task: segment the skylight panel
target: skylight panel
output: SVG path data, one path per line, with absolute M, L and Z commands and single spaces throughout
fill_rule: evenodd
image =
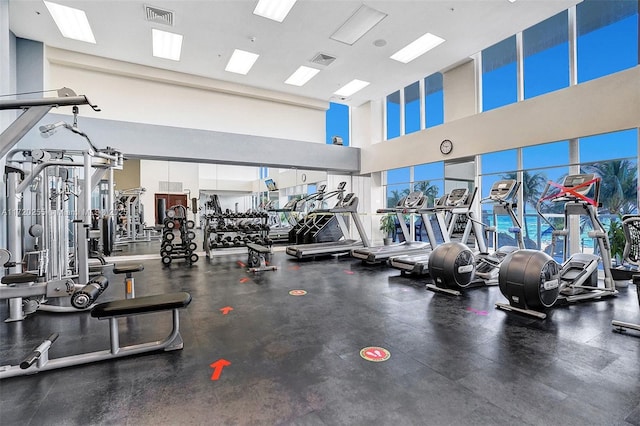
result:
M 444 39 L 431 33 L 426 33 L 391 56 L 391 59 L 404 63 L 408 63 L 444 42 Z
M 238 49 L 235 49 L 230 59 L 225 68 L 226 71 L 245 75 L 248 73 L 260 55 L 253 53 L 249 52 Z
M 334 94 L 339 96 L 348 97 L 361 90 L 370 84 L 370 82 L 355 79 L 350 82 L 334 93 Z
M 300 66 L 284 83 L 297 86 L 302 86 L 314 77 L 320 70 L 313 68 L 304 66 Z
M 182 35 L 155 29 L 152 29 L 153 49 L 153 56 L 170 60 L 179 61 L 180 59 L 183 36 Z
M 55 22 L 63 37 L 95 44 L 96 41 L 86 15 L 84 11 L 55 3 L 44 1 L 44 3 Z

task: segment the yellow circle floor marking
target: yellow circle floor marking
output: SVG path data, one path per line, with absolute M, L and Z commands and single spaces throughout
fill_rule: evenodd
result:
M 303 296 L 307 294 L 307 291 L 303 290 L 293 290 L 289 291 L 289 294 L 293 296 Z

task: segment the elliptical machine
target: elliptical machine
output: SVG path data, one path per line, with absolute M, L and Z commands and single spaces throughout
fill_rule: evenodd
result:
M 630 264 L 633 268 L 617 268 L 612 271 L 614 275 L 621 275 L 617 279 L 623 278 L 627 280 L 631 279 L 636 286 L 639 304 L 640 302 L 640 271 L 638 268 L 640 265 L 640 215 L 626 215 L 622 217 L 622 225 L 625 236 L 625 245 L 623 255 L 625 263 Z M 636 331 L 640 331 L 640 324 L 626 322 L 618 320 L 613 320 L 612 325 L 615 331 L 622 332 L 627 329 L 631 329 Z
M 517 205 L 517 197 L 520 186 L 520 183 L 513 179 L 499 180 L 493 184 L 488 197 L 481 200 L 481 203 L 493 203 L 493 214 L 496 219 L 500 216 L 508 216 L 511 222 L 508 232 L 512 233 L 515 237 L 516 245 L 499 245 L 499 236 L 497 223 L 493 226 L 486 226 L 485 232 L 493 234 L 493 241 L 494 253 L 480 253 L 476 255 L 475 274 L 475 281 L 481 285 L 497 285 L 499 269 L 501 263 L 508 254 L 520 249 L 525 249 L 524 238 L 522 232 L 522 227 L 515 213 L 515 209 Z
M 519 250 L 508 255 L 501 264 L 499 272 L 499 286 L 502 293 L 508 300 L 510 304 L 496 303 L 497 308 L 509 311 L 515 311 L 541 319 L 546 318 L 546 313 L 541 311 L 561 303 L 570 303 L 618 295 L 611 271 L 611 255 L 607 233 L 598 217 L 600 179 L 591 174 L 575 174 L 566 176 L 562 184 L 548 182 L 537 204 L 536 209 L 540 217 L 553 228 L 552 234 L 551 253 L 555 252 L 558 237 L 563 238 L 563 262 L 560 266 L 553 258 L 544 252 L 533 250 Z M 580 218 L 584 216 L 588 218 L 593 230 L 587 234 L 598 243 L 594 246 L 594 253 L 577 253 L 566 259 L 570 249 L 571 216 Z M 556 229 L 541 212 L 541 204 L 546 201 L 564 204 L 564 229 Z M 603 286 L 599 286 L 598 273 L 598 265 L 602 263 L 604 274 Z M 600 254 L 594 254 L 596 245 Z M 551 187 L 557 189 L 549 194 Z

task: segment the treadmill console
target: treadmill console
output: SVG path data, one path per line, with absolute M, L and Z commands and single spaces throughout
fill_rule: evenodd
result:
M 346 186 L 346 182 L 340 182 L 337 187 L 337 190 L 340 191 L 344 190 Z
M 462 204 L 466 201 L 469 192 L 467 188 L 456 188 L 451 191 L 448 196 L 446 202 L 447 206 L 457 206 Z
M 401 207 L 411 209 L 418 208 L 424 201 L 423 193 L 420 191 L 413 191 L 405 197 L 404 201 Z
M 346 207 L 350 205 L 355 201 L 358 199 L 356 198 L 354 193 L 347 193 L 345 196 L 336 203 L 335 208 L 339 208 Z
M 449 194 L 445 194 L 437 199 L 435 202 L 435 207 L 442 207 L 446 205 L 446 202 L 448 198 Z
M 517 185 L 517 181 L 513 179 L 509 179 L 507 180 L 500 180 L 494 183 L 491 188 L 490 192 L 489 199 L 493 201 L 503 201 L 509 198 L 512 194 Z
M 299 200 L 300 199 L 293 199 L 289 200 L 283 207 L 283 210 L 291 210 L 295 207 Z

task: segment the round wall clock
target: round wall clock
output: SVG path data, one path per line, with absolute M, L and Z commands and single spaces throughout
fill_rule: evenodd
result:
M 453 149 L 453 144 L 451 140 L 446 139 L 442 141 L 440 145 L 440 149 L 441 153 L 446 155 L 451 153 Z

